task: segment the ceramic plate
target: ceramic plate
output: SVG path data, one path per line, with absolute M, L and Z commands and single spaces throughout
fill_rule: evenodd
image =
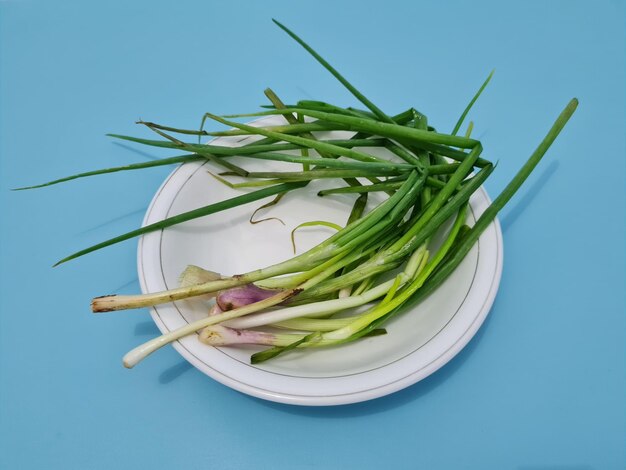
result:
M 358 402 L 383 396 L 405 388 L 430 375 L 449 361 L 466 345 L 482 324 L 492 305 L 499 285 L 503 258 L 502 234 L 497 221 L 490 225 L 459 267 L 438 290 L 414 308 L 396 317 L 385 326 L 389 334 L 331 348 L 295 351 L 258 365 L 251 365 L 248 358 L 261 347 L 210 347 L 199 342 L 195 334 L 174 343 L 174 347 L 188 361 L 205 374 L 235 390 L 267 400 L 300 405 L 334 405 Z M 262 212 L 258 217 L 277 217 L 258 224 L 249 224 L 252 211 L 272 198 L 192 221 L 144 236 L 139 240 L 138 269 L 142 292 L 153 292 L 177 287 L 178 277 L 189 263 L 227 275 L 240 273 L 279 262 L 293 256 L 290 234 L 292 228 L 305 221 L 324 220 L 344 225 L 355 196 L 315 197 L 321 187 L 339 186 L 336 182 L 314 183 L 288 195 L 277 205 Z M 186 163 L 173 171 L 155 195 L 144 219 L 144 225 L 239 194 L 245 190 L 233 190 L 216 181 L 207 171 L 221 171 L 206 163 Z M 207 315 L 208 300 L 190 300 L 158 306 L 152 310 L 152 317 L 162 333 L 169 332 Z M 331 235 L 330 228 L 309 228 L 296 233 L 298 253 Z M 488 196 L 482 188 L 472 197 L 468 220 L 469 225 L 491 204 Z M 239 146 L 250 142 L 251 137 L 222 137 L 212 142 L 218 145 Z M 273 164 L 240 160 L 249 169 L 267 168 Z M 348 138 L 351 134 L 342 132 L 320 133 L 323 138 Z M 256 121 L 254 125 L 278 124 L 282 118 L 274 117 Z M 372 148 L 365 151 L 381 154 L 381 149 Z

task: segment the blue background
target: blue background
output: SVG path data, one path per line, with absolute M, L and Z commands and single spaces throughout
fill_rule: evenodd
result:
M 626 467 L 625 232 L 625 1 L 478 2 L 330 2 L 149 2 L 88 2 L 0 0 L 0 469 L 250 468 L 611 469 Z M 126 242 L 51 270 L 51 264 L 66 254 L 138 226 L 153 194 L 170 169 L 164 168 L 92 178 L 30 192 L 9 192 L 11 188 L 87 170 L 139 161 L 169 153 L 111 142 L 105 132 L 149 135 L 134 124 L 137 117 L 194 129 L 204 111 L 219 113 L 249 111 L 265 101 L 261 90 L 270 85 L 286 102 L 309 97 L 351 106 L 356 100 L 270 21 L 275 16 L 303 36 L 379 106 L 392 114 L 412 105 L 425 112 L 436 127 L 448 131 L 489 70 L 496 68 L 494 80 L 470 115 L 489 158 L 500 162 L 486 189 L 495 196 L 531 152 L 570 98 L 580 98 L 579 110 L 528 183 L 500 215 L 505 239 L 505 263 L 500 291 L 487 322 L 463 352 L 436 374 L 401 392 L 366 403 L 330 408 L 305 408 L 269 403 L 237 393 L 205 377 L 168 347 L 130 372 L 119 363 L 124 352 L 158 333 L 146 310 L 95 316 L 88 312 L 92 295 L 138 292 L 135 263 L 136 241 Z

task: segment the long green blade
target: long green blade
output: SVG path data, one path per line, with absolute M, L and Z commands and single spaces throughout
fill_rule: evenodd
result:
M 359 161 L 369 162 L 386 162 L 384 160 L 368 154 L 332 144 L 324 142 L 287 134 L 276 133 L 247 125 L 228 120 L 216 115 L 209 113 L 205 113 L 208 117 L 229 126 L 252 131 L 264 136 L 284 141 L 304 147 L 312 148 L 318 151 L 339 155 Z M 285 110 L 278 109 L 273 112 L 281 114 L 290 114 Z M 304 110 L 303 115 L 313 111 Z M 396 125 L 389 125 L 393 127 L 401 127 Z M 349 118 L 347 115 L 341 117 Z
M 57 184 L 68 181 L 80 178 L 97 175 L 122 171 L 142 169 L 159 166 L 181 163 L 200 160 L 206 160 L 206 158 L 199 155 L 190 154 L 167 158 L 145 162 L 131 164 L 123 166 L 85 172 L 69 176 L 37 185 L 17 188 L 12 190 L 16 191 L 39 188 Z
M 272 21 L 303 47 L 308 52 L 342 84 L 360 101 L 376 115 L 380 119 L 389 123 L 393 123 L 393 120 L 368 99 L 360 92 L 322 57 L 297 35 L 285 26 L 273 18 Z
M 416 144 L 423 143 L 427 143 L 442 144 L 462 148 L 473 148 L 479 143 L 477 140 L 463 137 L 444 134 L 432 131 L 396 125 L 383 122 L 374 121 L 369 119 L 323 112 L 300 108 L 287 108 L 241 115 L 230 115 L 226 117 L 250 117 L 271 115 L 293 113 L 298 113 L 325 121 L 344 125 L 349 130 L 365 132 L 374 135 L 393 138 L 404 139 Z M 244 128 L 227 121 L 216 119 L 225 124 Z M 263 134 L 269 137 L 274 137 L 269 134 Z
M 470 110 L 474 104 L 480 96 L 490 81 L 495 71 L 496 70 L 492 70 L 482 85 L 467 106 L 464 110 L 462 114 L 456 124 L 451 134 L 456 135 L 461 126 Z
M 195 144 L 183 142 L 178 144 L 171 141 L 147 139 L 130 136 L 115 134 L 106 134 L 111 137 L 150 146 L 173 149 L 186 149 L 202 155 L 225 156 L 246 156 L 261 152 L 271 152 L 279 150 L 298 150 L 309 145 L 305 140 L 298 141 L 301 143 L 255 144 L 238 147 L 231 147 L 216 145 Z M 385 139 L 367 139 L 352 139 L 320 140 L 319 142 L 339 147 L 351 148 L 354 147 L 378 147 L 386 145 Z M 251 130 L 251 134 L 260 134 L 267 129 L 273 129 L 273 127 L 267 128 L 258 128 L 250 126 L 245 126 Z M 273 131 L 267 131 L 274 135 L 284 135 L 281 133 L 277 133 Z
M 181 223 L 255 201 L 266 197 L 271 196 L 305 186 L 307 184 L 297 182 L 293 183 L 287 183 L 261 189 L 254 192 L 238 196 L 174 216 L 132 231 L 102 242 L 72 254 L 62 259 L 52 266 L 57 266 L 71 260 L 100 249 L 135 237 Z
M 365 171 L 372 171 L 380 169 L 385 170 L 404 170 L 409 171 L 417 168 L 407 163 L 387 162 L 372 162 L 350 161 L 326 158 L 306 157 L 302 157 L 294 155 L 270 152 L 261 152 L 259 153 L 247 156 L 248 158 L 277 161 L 292 163 L 308 163 L 316 166 L 358 170 L 361 169 Z M 440 174 L 443 169 L 438 166 L 434 169 L 440 172 L 432 174 Z M 446 169 L 451 173 L 455 170 Z M 450 164 L 453 166 L 456 164 Z

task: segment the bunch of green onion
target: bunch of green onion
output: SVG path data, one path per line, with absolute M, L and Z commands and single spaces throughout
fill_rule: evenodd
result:
M 225 170 L 214 177 L 232 187 L 260 189 L 162 220 L 80 251 L 61 260 L 58 264 L 121 241 L 274 195 L 273 205 L 288 191 L 305 191 L 309 182 L 321 178 L 337 179 L 337 187 L 320 191 L 317 195 L 354 194 L 356 199 L 346 225 L 324 241 L 304 253 L 277 264 L 241 274 L 223 276 L 193 265 L 181 274 L 180 287 L 166 291 L 133 296 L 113 295 L 95 298 L 91 303 L 94 312 L 146 307 L 211 293 L 217 300 L 205 318 L 154 339 L 130 351 L 124 358 L 124 366 L 132 367 L 159 347 L 198 332 L 200 340 L 210 345 L 262 344 L 271 347 L 252 355 L 251 362 L 259 363 L 295 348 L 315 348 L 342 344 L 385 332 L 384 323 L 431 293 L 455 270 L 483 232 L 528 177 L 577 108 L 577 99 L 571 100 L 527 162 L 471 228 L 466 223 L 468 200 L 494 170 L 494 164 L 481 157 L 482 143 L 470 137 L 472 122 L 464 136 L 457 135 L 468 113 L 491 78 L 491 73 L 467 106 L 450 134 L 439 133 L 429 125 L 426 116 L 413 108 L 393 116 L 386 115 L 291 30 L 274 21 L 343 84 L 367 109 L 345 108 L 319 101 L 302 101 L 286 106 L 272 90 L 264 91 L 270 102 L 263 112 L 222 117 L 207 113 L 199 130 L 178 129 L 144 121 L 140 122 L 165 139 L 153 140 L 117 135 L 113 137 L 148 145 L 184 151 L 184 155 L 75 175 L 31 188 L 45 186 L 85 176 L 193 161 L 211 161 Z M 206 136 L 256 135 L 256 140 L 246 146 L 233 147 L 187 142 L 171 134 Z M 303 165 L 291 171 L 252 172 L 231 162 L 233 156 Z M 255 127 L 233 121 L 229 118 L 282 115 L 287 123 L 277 126 Z M 315 137 L 319 131 L 352 131 L 351 139 L 325 140 Z M 383 192 L 389 196 L 370 211 L 364 210 L 370 192 Z M 206 132 L 203 125 L 209 119 L 233 127 L 230 131 Z M 369 154 L 363 149 L 383 146 L 395 156 L 391 159 Z M 430 239 L 452 220 L 441 244 L 433 251 Z M 230 183 L 226 178 L 234 176 L 246 180 L 242 183 Z

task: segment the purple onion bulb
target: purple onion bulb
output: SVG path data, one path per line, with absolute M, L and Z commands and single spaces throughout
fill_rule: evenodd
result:
M 247 284 L 247 285 L 236 287 L 219 292 L 216 299 L 217 303 L 223 312 L 234 309 L 267 299 L 280 292 L 281 291 L 275 290 L 264 289 L 252 284 Z

